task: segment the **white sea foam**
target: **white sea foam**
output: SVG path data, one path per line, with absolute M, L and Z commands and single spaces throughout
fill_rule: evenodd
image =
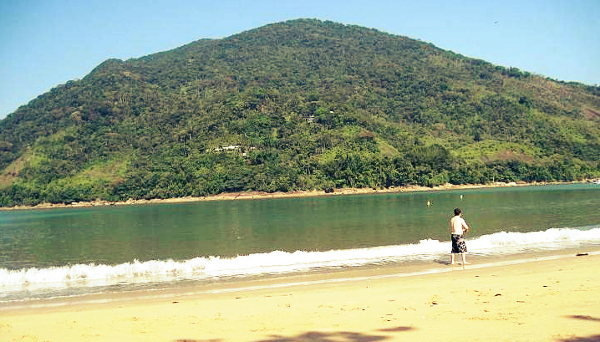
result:
M 316 252 L 297 251 L 292 253 L 277 251 L 239 256 L 232 258 L 210 257 L 200 257 L 182 261 L 167 260 L 137 261 L 116 265 L 79 264 L 70 266 L 46 268 L 42 269 L 32 268 L 17 270 L 0 269 L 0 301 L 15 297 L 15 293 L 22 292 L 32 293 L 79 289 L 83 290 L 96 287 L 169 282 L 186 279 L 193 280 L 206 280 L 267 274 L 280 274 L 326 268 L 335 268 L 419 260 L 432 260 L 450 252 L 450 241 L 424 240 L 414 244 Z M 575 247 L 583 243 L 600 244 L 600 228 L 582 230 L 566 228 L 554 229 L 543 231 L 524 233 L 502 232 L 486 235 L 468 240 L 469 253 L 487 255 L 518 253 L 525 250 L 542 250 Z
M 574 247 L 581 243 L 595 243 L 600 242 L 600 228 L 595 228 L 587 230 L 582 230 L 566 228 L 552 228 L 545 231 L 530 232 L 526 233 L 510 232 L 500 232 L 482 236 L 469 242 L 469 249 L 474 252 L 478 252 L 484 254 L 505 254 L 516 253 L 524 250 L 539 249 L 554 249 L 570 247 Z

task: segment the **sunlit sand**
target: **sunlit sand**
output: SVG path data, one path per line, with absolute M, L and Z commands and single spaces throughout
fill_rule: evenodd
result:
M 465 268 L 439 264 L 431 273 L 398 275 L 393 272 L 372 270 L 368 275 L 356 276 L 351 272 L 331 273 L 308 279 L 297 278 L 294 283 L 278 282 L 235 287 L 219 291 L 173 292 L 160 295 L 131 297 L 108 294 L 89 302 L 71 302 L 62 299 L 60 305 L 20 309 L 0 307 L 0 336 L 7 341 L 305 341 L 448 341 L 459 335 L 463 341 L 592 341 L 600 340 L 600 253 L 583 253 L 524 260 L 496 260 L 483 264 L 472 261 Z

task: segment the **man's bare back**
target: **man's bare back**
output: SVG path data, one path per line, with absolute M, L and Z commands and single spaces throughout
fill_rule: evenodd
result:
M 451 234 L 457 234 L 461 235 L 469 230 L 469 227 L 465 221 L 460 215 L 455 215 L 457 216 L 452 217 L 450 221 L 451 227 Z

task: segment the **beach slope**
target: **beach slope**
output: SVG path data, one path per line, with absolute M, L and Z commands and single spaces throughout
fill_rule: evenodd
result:
M 177 292 L 157 298 L 120 300 L 115 298 L 106 303 L 75 303 L 51 307 L 19 309 L 0 307 L 0 334 L 2 341 L 196 341 L 246 341 L 250 342 L 301 341 L 540 341 L 600 341 L 600 254 L 591 253 L 583 256 L 568 255 L 557 259 L 493 265 L 479 268 L 469 264 L 466 269 L 442 265 L 447 271 L 423 275 L 397 276 L 388 273 L 378 276 L 376 271 L 368 277 L 348 278 L 346 273 L 337 273 L 326 281 L 307 281 L 300 285 L 277 283 L 262 287 L 249 287 L 191 295 Z

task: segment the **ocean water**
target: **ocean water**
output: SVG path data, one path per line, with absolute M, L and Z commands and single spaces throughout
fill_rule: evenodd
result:
M 32 303 L 49 298 L 74 297 L 96 294 L 176 287 L 183 283 L 200 288 L 208 284 L 318 272 L 384 266 L 402 272 L 405 266 L 417 263 L 425 268 L 440 267 L 443 260 L 447 260 L 450 249 L 448 222 L 455 207 L 461 207 L 472 230 L 467 237 L 470 258 L 482 260 L 559 253 L 569 250 L 577 251 L 600 250 L 600 186 L 588 184 L 480 189 L 362 195 L 339 195 L 319 197 L 143 205 L 0 212 L 0 305 L 18 302 Z

